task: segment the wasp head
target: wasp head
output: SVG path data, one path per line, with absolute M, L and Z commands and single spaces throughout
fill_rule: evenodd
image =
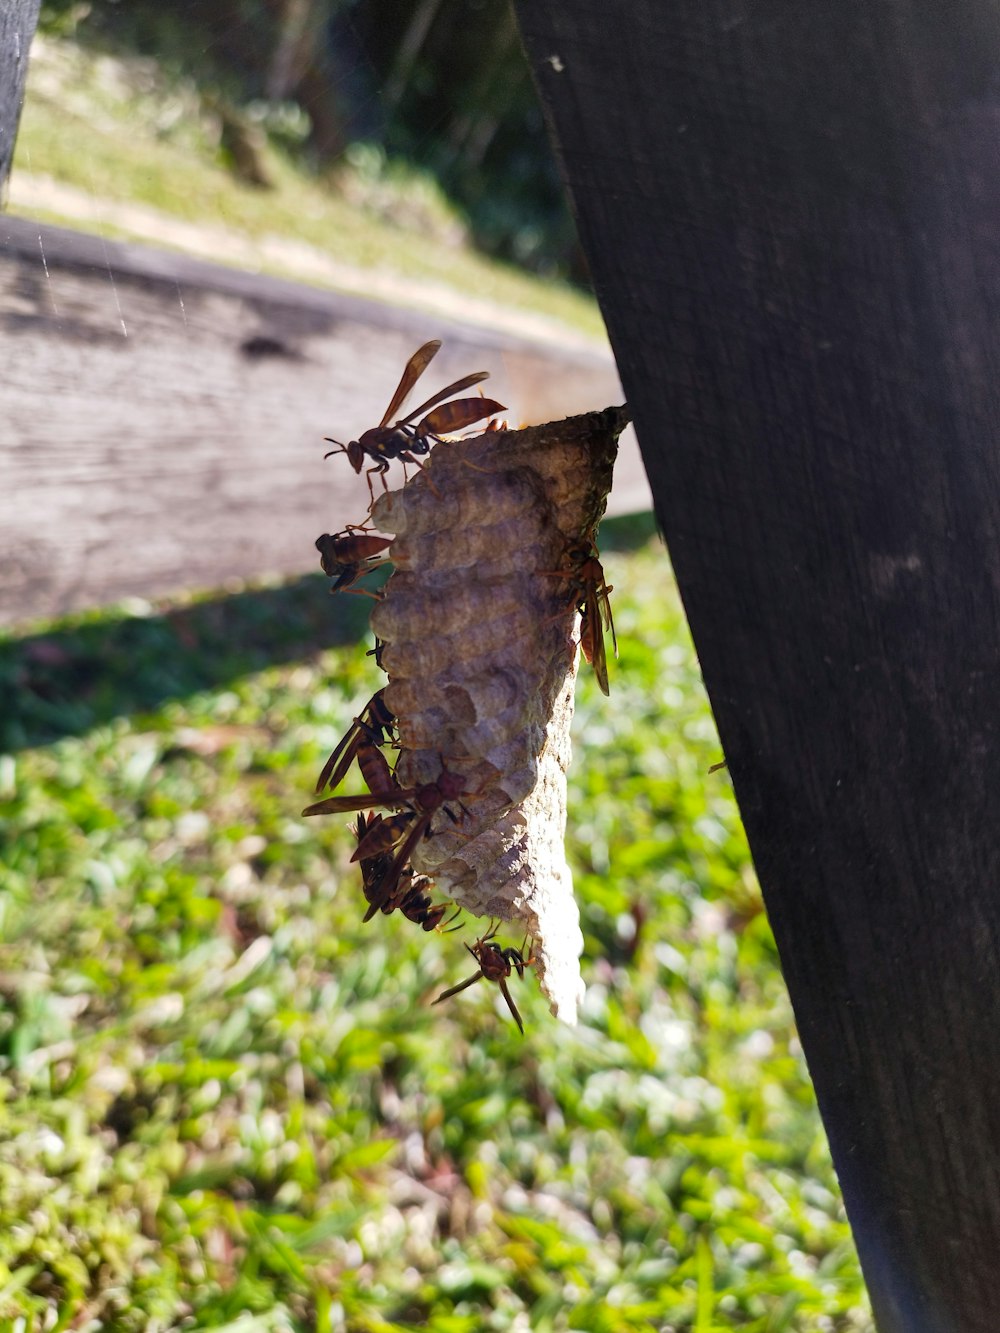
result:
M 365 455 L 365 451 L 362 445 L 359 441 L 350 441 L 347 446 L 345 451 L 348 455 L 349 461 L 355 472 L 360 474 L 362 469 Z

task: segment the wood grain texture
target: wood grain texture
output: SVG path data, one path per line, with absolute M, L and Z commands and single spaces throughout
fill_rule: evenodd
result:
M 0 7 L 0 207 L 6 198 L 7 187 L 23 100 L 29 52 L 37 21 L 40 0 L 4 0 Z
M 512 423 L 603 407 L 622 398 L 611 355 L 537 342 L 433 316 L 16 219 L 0 221 L 0 419 L 0 623 L 50 616 L 134 595 L 146 598 L 185 588 L 219 588 L 230 579 L 310 572 L 317 567 L 314 538 L 363 517 L 369 492 L 343 458 L 322 459 L 327 434 L 346 441 L 379 420 L 412 350 L 432 336 L 446 344 L 426 374 L 426 395 L 469 370 L 490 370 L 489 393 L 509 405 Z M 648 509 L 649 501 L 634 439 L 613 513 Z
M 787 0 L 577 0 L 518 0 L 522 28 L 559 149 L 732 773 L 880 1328 L 885 1333 L 991 1333 L 997 1326 L 996 1267 L 1000 1241 L 1000 486 L 997 313 L 1000 308 L 1000 176 L 997 171 L 999 11 L 983 0 L 931 6 L 912 0 L 794 4 Z

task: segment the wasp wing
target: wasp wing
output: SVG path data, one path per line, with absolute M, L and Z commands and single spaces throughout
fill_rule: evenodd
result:
M 587 661 L 591 664 L 600 689 L 607 697 L 610 693 L 608 679 L 604 633 L 598 598 L 589 595 L 582 607 L 581 648 Z
M 417 816 L 411 811 L 404 811 L 369 825 L 366 836 L 360 840 L 351 860 L 364 862 L 389 852 L 404 836 L 410 821 Z
M 324 765 L 316 784 L 315 790 L 318 795 L 329 783 L 335 788 L 346 774 L 354 758 L 363 733 L 358 722 L 355 721 L 347 733 L 338 744 Z
M 400 425 L 407 425 L 444 400 L 480 382 L 489 376 L 489 371 L 476 372 L 457 381 L 441 390 L 420 406 L 396 424 Z
M 302 811 L 303 816 L 337 813 L 348 813 L 381 808 L 394 808 L 405 805 L 414 792 L 401 789 L 390 794 L 371 794 L 355 796 L 330 797 L 313 804 Z
M 614 587 L 604 584 L 600 590 L 601 612 L 604 625 L 611 633 L 613 645 L 614 657 L 618 657 L 618 648 L 609 595 Z
M 394 718 L 383 701 L 384 687 L 372 696 L 362 710 L 360 716 L 354 719 L 351 727 L 335 748 L 321 771 L 315 790 L 318 795 L 328 784 L 335 789 L 343 779 L 355 757 L 360 746 L 365 738 L 373 745 L 383 744 L 391 729 Z M 341 574 L 333 590 L 345 587 L 350 580 L 342 581 L 345 574 Z
M 402 377 L 378 427 L 384 427 L 391 422 L 414 386 L 442 345 L 440 340 L 432 340 L 422 346 L 412 355 L 405 368 Z

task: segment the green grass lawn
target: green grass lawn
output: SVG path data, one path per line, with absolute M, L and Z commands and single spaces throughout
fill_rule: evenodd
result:
M 606 701 L 588 671 L 580 678 L 568 841 L 585 926 L 587 999 L 578 1029 L 555 1023 L 529 977 L 513 986 L 528 1032 L 520 1037 L 493 986 L 479 985 L 437 1008 L 429 1000 L 469 972 L 463 933 L 430 937 L 396 916 L 366 924 L 347 821 L 300 818 L 322 761 L 378 682 L 364 641 L 336 644 L 357 629 L 361 599 L 329 599 L 321 577 L 230 597 L 99 613 L 0 643 L 3 714 L 0 741 L 0 1328 L 147 1330 L 484 1330 L 858 1330 L 871 1328 L 855 1255 L 727 776 L 706 772 L 720 751 L 677 599 L 664 593 L 666 556 L 656 547 L 606 558 L 622 652 Z
M 707 772 L 720 750 L 677 599 L 664 589 L 666 558 L 656 546 L 606 558 L 622 652 L 607 701 L 584 670 L 578 692 L 568 838 L 586 937 L 587 1002 L 576 1030 L 555 1023 L 529 977 L 512 985 L 528 1031 L 520 1037 L 494 988 L 481 983 L 437 1008 L 429 1002 L 471 970 L 462 943 L 478 931 L 429 936 L 396 915 L 365 924 L 348 819 L 302 820 L 321 763 L 379 682 L 361 635 L 366 607 L 354 598 L 329 599 L 323 578 L 153 607 L 135 603 L 0 640 L 0 1330 L 360 1330 L 659 1330 L 847 1333 L 872 1328 L 859 1271 L 727 776 Z M 273 138 L 267 154 L 274 190 L 241 186 L 224 166 L 208 109 L 191 83 L 147 61 L 98 52 L 49 35 L 35 46 L 13 177 L 46 175 L 104 202 L 104 234 L 143 234 L 111 220 L 127 204 L 254 239 L 282 235 L 358 268 L 385 269 L 600 332 L 600 317 L 589 299 L 482 259 L 457 242 L 456 219 L 425 179 L 361 153 L 333 184 L 306 177 Z

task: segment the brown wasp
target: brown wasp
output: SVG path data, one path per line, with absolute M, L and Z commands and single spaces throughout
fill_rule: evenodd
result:
M 323 767 L 315 788 L 318 794 L 328 785 L 335 789 L 343 779 L 355 758 L 360 758 L 359 753 L 366 744 L 369 750 L 392 741 L 395 718 L 384 702 L 384 689 L 376 692 L 354 720 L 351 727 L 338 744 Z
M 582 619 L 580 644 L 585 658 L 592 666 L 600 688 L 605 695 L 609 695 L 606 652 L 604 638 L 605 629 L 610 630 L 615 658 L 619 655 L 611 610 L 610 594 L 614 587 L 607 584 L 595 545 L 591 539 L 584 544 L 570 546 L 567 550 L 568 569 L 539 572 L 570 580 L 573 586 L 573 601 Z
M 364 919 L 368 920 L 396 894 L 400 879 L 413 851 L 423 837 L 428 834 L 434 816 L 441 808 L 456 823 L 458 819 L 447 808 L 446 802 L 453 801 L 461 805 L 458 799 L 466 790 L 464 776 L 447 770 L 442 757 L 442 770 L 434 782 L 408 788 L 399 787 L 388 768 L 374 780 L 380 790 L 357 796 L 329 797 L 305 808 L 303 816 L 343 812 L 355 812 L 386 807 L 402 807 L 401 813 L 374 821 L 359 844 L 351 860 L 361 860 L 372 857 L 400 843 L 391 864 L 379 883 L 377 901 L 372 902 Z
M 363 889 L 369 908 L 364 917 L 366 923 L 380 909 L 387 914 L 393 910 L 389 900 L 382 892 L 383 885 L 395 859 L 391 850 L 381 849 L 369 854 L 351 857 L 360 861 Z M 361 811 L 353 830 L 358 841 L 358 852 L 363 851 L 366 841 L 381 828 L 384 822 L 382 814 L 375 814 L 367 816 Z M 407 866 L 407 885 L 413 887 L 413 870 Z
M 426 892 L 433 882 L 428 877 L 415 874 L 408 865 L 401 874 L 399 886 L 392 898 L 384 900 L 382 892 L 382 881 L 391 868 L 394 857 L 390 852 L 380 852 L 375 855 L 361 858 L 360 863 L 365 898 L 373 909 L 371 915 L 380 908 L 385 915 L 399 909 L 407 919 L 421 926 L 425 932 L 442 929 L 440 924 L 452 905 L 447 903 L 435 904 Z M 379 814 L 367 817 L 361 812 L 354 830 L 360 846 L 366 836 L 383 819 Z M 458 928 L 450 924 L 460 915 L 461 909 L 457 907 L 446 924 L 451 930 Z
M 483 978 L 497 983 L 520 1031 L 524 1032 L 523 1023 L 506 983 L 514 970 L 522 980 L 525 968 L 534 964 L 535 960 L 531 952 L 526 958 L 523 952 L 526 940 L 519 949 L 511 947 L 502 948 L 492 940 L 500 926 L 498 921 L 472 946 L 465 946 L 477 963 L 478 971 L 471 977 L 442 993 L 433 1003 L 437 1004 L 453 996 Z
M 323 572 L 335 580 L 330 590 L 333 594 L 348 589 L 376 597 L 375 593 L 349 587 L 362 576 L 386 563 L 386 557 L 382 554 L 392 541 L 392 537 L 383 537 L 365 530 L 349 528 L 335 534 L 322 534 L 314 543 L 320 554 L 320 562 Z
M 405 463 L 422 466 L 415 455 L 425 455 L 443 435 L 453 433 L 505 409 L 502 404 L 482 397 L 467 398 L 447 403 L 442 401 L 489 377 L 487 372 L 477 372 L 456 381 L 434 395 L 414 411 L 389 425 L 413 387 L 441 346 L 440 340 L 432 340 L 421 347 L 412 355 L 405 368 L 402 377 L 379 425 L 364 432 L 346 445 L 330 437 L 326 440 L 337 445 L 338 449 L 327 452 L 326 458 L 339 451 L 346 453 L 355 472 L 360 474 L 366 455 L 376 461 L 366 472 L 370 495 L 374 501 L 371 473 L 380 474 L 384 489 L 388 490 L 386 475 L 391 460 L 398 458 Z
M 442 927 L 442 920 L 453 904 L 447 903 L 435 903 L 423 893 L 423 888 L 432 882 L 424 877 L 413 875 L 408 887 L 401 899 L 393 900 L 392 907 L 398 908 L 407 919 L 419 925 L 426 932 L 437 930 L 443 933 L 448 933 L 461 927 L 452 924 L 461 914 L 461 908 L 457 906 Z

